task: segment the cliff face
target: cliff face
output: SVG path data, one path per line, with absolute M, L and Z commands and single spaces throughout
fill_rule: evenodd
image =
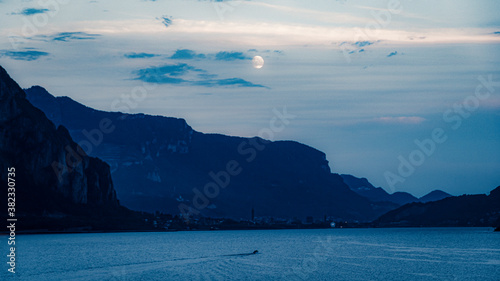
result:
M 72 139 L 68 131 L 62 126 L 56 127 L 45 115 L 42 111 L 33 106 L 26 98 L 25 93 L 1 66 L 0 68 L 0 166 L 2 182 L 7 182 L 7 168 L 12 167 L 16 168 L 16 194 L 18 211 L 27 214 L 41 214 L 40 212 L 56 212 L 71 213 L 73 205 L 98 205 L 109 207 L 117 207 L 118 203 L 111 178 L 109 166 L 101 160 L 87 156 L 82 150 Z
M 325 215 L 336 219 L 357 220 L 373 219 L 392 208 L 372 202 L 350 190 L 339 175 L 332 174 L 324 153 L 313 148 L 293 141 L 268 142 L 258 138 L 245 138 L 201 133 L 194 130 L 182 119 L 140 114 L 127 114 L 94 110 L 66 97 L 54 97 L 41 87 L 36 86 L 26 90 L 29 100 L 55 122 L 64 125 L 78 144 L 93 144 L 87 147 L 90 155 L 103 159 L 111 166 L 119 200 L 127 208 L 144 211 L 160 211 L 178 215 L 184 207 L 196 208 L 195 213 L 214 217 L 249 218 L 253 208 L 257 217 L 267 216 L 304 219 L 308 215 L 322 220 Z M 103 120 L 108 120 L 114 129 L 110 132 L 98 131 Z M 237 164 L 238 175 L 227 177 L 228 163 Z

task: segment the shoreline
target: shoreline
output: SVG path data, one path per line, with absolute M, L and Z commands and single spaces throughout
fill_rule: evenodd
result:
M 181 232 L 197 232 L 228 231 L 237 231 L 260 230 L 302 230 L 325 229 L 337 230 L 342 229 L 431 229 L 436 228 L 434 229 L 472 228 L 488 228 L 493 230 L 490 232 L 500 232 L 500 227 L 488 226 L 403 226 L 399 227 L 395 226 L 389 227 L 334 227 L 336 228 L 328 227 L 319 227 L 297 228 L 290 227 L 290 228 L 239 228 L 213 229 L 181 229 L 159 230 L 94 230 L 80 231 L 74 230 L 60 231 L 38 230 L 16 231 L 16 235 L 34 235 L 57 234 L 93 234 L 116 233 L 158 233 Z M 0 236 L 9 236 L 9 232 L 5 231 L 1 231 Z

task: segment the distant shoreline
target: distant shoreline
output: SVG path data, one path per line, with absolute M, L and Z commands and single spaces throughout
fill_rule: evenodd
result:
M 56 234 L 93 234 L 116 233 L 158 233 L 181 232 L 224 231 L 233 231 L 264 230 L 301 230 L 324 229 L 338 230 L 341 229 L 418 229 L 430 229 L 435 228 L 435 229 L 471 228 L 491 228 L 493 232 L 500 232 L 500 227 L 486 226 L 418 226 L 386 227 L 363 227 L 339 227 L 335 228 L 329 227 L 322 227 L 296 228 L 238 228 L 230 229 L 232 228 L 222 229 L 183 229 L 175 230 L 177 229 L 165 230 L 101 230 L 75 231 L 71 230 L 65 231 L 45 231 L 41 230 L 25 231 L 18 231 L 16 235 L 33 235 Z M 5 231 L 1 231 L 0 236 L 7 236 L 10 234 Z

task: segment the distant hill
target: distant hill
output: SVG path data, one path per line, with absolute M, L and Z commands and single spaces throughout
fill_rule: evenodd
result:
M 44 112 L 54 123 L 65 125 L 75 140 L 88 150 L 90 155 L 102 158 L 112 166 L 112 175 L 120 202 L 131 209 L 145 211 L 158 211 L 174 214 L 182 212 L 215 217 L 250 218 L 253 208 L 257 217 L 304 218 L 308 215 L 321 220 L 325 216 L 335 219 L 368 221 L 375 218 L 397 206 L 372 202 L 352 191 L 339 175 L 331 172 L 324 153 L 306 145 L 291 141 L 270 142 L 259 138 L 245 138 L 201 133 L 194 130 L 182 119 L 140 114 L 127 114 L 94 110 L 66 97 L 54 97 L 41 87 L 36 86 L 25 90 L 30 101 Z M 108 122 L 114 128 L 112 132 L 104 133 L 98 131 L 101 122 Z M 226 178 L 229 165 L 241 172 Z
M 411 203 L 389 212 L 374 221 L 374 225 L 383 227 L 392 226 L 431 226 L 435 227 L 444 226 L 499 226 L 500 218 L 500 185 L 488 195 L 464 195 L 456 197 L 450 197 L 437 201 L 425 203 Z
M 376 187 L 371 184 L 366 178 L 359 178 L 352 175 L 346 174 L 342 174 L 341 176 L 346 184 L 350 187 L 351 190 L 373 202 L 390 202 L 395 204 L 399 206 L 410 203 L 417 202 L 427 202 L 440 200 L 452 196 L 445 192 L 438 190 L 433 191 L 426 195 L 420 198 L 417 198 L 409 193 L 405 192 L 397 192 L 390 194 L 380 187 Z
M 419 198 L 419 201 L 425 203 L 434 201 L 438 201 L 449 197 L 452 197 L 452 195 L 440 190 L 434 190 L 426 195 Z

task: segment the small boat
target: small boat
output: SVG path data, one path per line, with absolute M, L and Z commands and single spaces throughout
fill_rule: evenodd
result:
M 251 253 L 247 253 L 237 254 L 223 255 L 226 256 L 242 256 L 253 255 L 258 253 L 258 250 L 256 250 Z

